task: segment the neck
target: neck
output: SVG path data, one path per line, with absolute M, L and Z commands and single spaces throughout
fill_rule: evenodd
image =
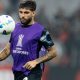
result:
M 31 25 L 35 23 L 35 21 L 33 17 L 31 21 L 28 25 Z

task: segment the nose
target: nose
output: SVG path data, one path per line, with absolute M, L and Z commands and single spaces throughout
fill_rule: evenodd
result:
M 23 18 L 24 16 L 24 14 L 20 14 L 22 15 Z
M 22 16 L 22 20 L 23 19 L 26 17 Z
M 21 17 L 23 20 L 25 17 L 25 15 L 23 13 Z

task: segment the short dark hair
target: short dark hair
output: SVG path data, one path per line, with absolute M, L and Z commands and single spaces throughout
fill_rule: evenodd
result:
M 19 7 L 20 8 L 26 8 L 32 10 L 30 11 L 35 11 L 36 9 L 36 2 L 32 0 L 26 0 L 28 1 L 24 1 L 20 2 Z

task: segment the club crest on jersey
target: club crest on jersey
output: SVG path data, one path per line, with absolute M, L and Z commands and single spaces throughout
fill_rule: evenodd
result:
M 16 46 L 22 47 L 22 41 L 24 37 L 23 33 L 22 35 L 21 33 L 18 38 L 18 41 Z

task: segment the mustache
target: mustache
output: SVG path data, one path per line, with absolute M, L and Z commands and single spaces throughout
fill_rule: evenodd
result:
M 20 20 L 27 20 L 24 18 L 20 18 Z

